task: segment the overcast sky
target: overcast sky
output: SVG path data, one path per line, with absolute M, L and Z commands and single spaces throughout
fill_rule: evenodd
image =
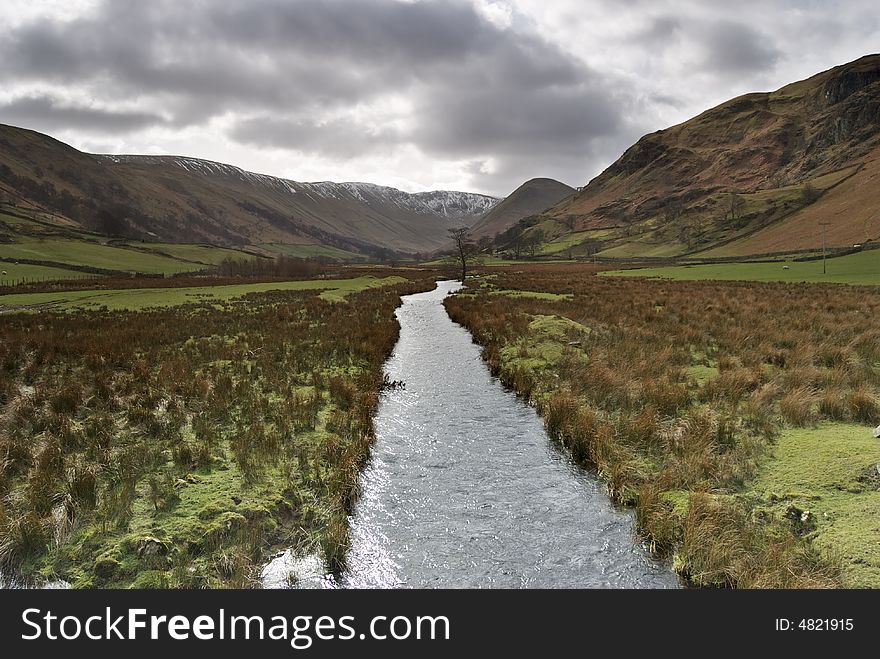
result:
M 369 181 L 413 191 L 444 188 L 504 195 L 528 178 L 547 175 L 578 187 L 600 172 L 641 135 L 679 122 L 733 96 L 749 91 L 770 90 L 880 49 L 880 17 L 875 0 L 829 1 L 513 0 L 1 0 L 0 19 L 0 122 L 34 128 L 89 152 L 189 155 L 228 162 L 250 170 L 301 180 Z

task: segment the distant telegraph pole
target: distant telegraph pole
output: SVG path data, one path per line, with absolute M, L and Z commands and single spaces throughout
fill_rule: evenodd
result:
M 820 226 L 822 227 L 823 237 L 822 255 L 823 267 L 823 275 L 827 274 L 826 265 L 826 234 L 827 226 L 829 226 L 830 222 L 819 222 Z

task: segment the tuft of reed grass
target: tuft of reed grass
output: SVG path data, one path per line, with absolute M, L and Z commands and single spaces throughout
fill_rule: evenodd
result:
M 685 541 L 684 526 L 670 507 L 668 492 L 721 497 L 737 492 L 755 474 L 759 460 L 783 425 L 810 426 L 822 420 L 880 424 L 877 392 L 880 379 L 873 366 L 880 362 L 880 333 L 869 320 L 880 313 L 880 298 L 837 286 L 795 286 L 746 282 L 662 282 L 597 277 L 585 266 L 495 268 L 490 288 L 549 292 L 569 296 L 551 299 L 491 295 L 483 289 L 444 301 L 451 318 L 471 331 L 493 373 L 527 399 L 536 401 L 550 435 L 568 449 L 578 463 L 597 470 L 616 500 L 634 502 L 640 530 L 658 552 L 671 545 L 680 553 Z M 708 498 L 697 504 L 689 523 L 689 565 L 706 585 L 754 586 L 767 583 L 834 584 L 827 564 L 787 527 L 753 523 L 729 511 L 736 523 L 713 527 L 715 515 L 699 515 L 710 503 Z M 547 342 L 569 340 L 540 333 L 548 318 L 572 321 L 587 330 L 546 364 L 523 356 L 543 354 Z M 794 571 L 798 579 L 773 578 L 778 570 Z M 706 546 L 704 557 L 697 550 L 697 536 Z M 755 565 L 745 569 L 749 551 Z

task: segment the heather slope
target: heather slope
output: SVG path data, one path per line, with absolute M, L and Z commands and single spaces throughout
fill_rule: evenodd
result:
M 492 237 L 506 230 L 522 219 L 542 212 L 576 193 L 575 189 L 556 180 L 547 178 L 536 178 L 525 182 L 505 199 L 492 208 L 473 226 L 472 233 L 475 237 L 488 236 Z
M 564 245 L 576 254 L 593 253 L 624 258 L 635 256 L 675 256 L 712 251 L 712 255 L 740 255 L 813 248 L 821 245 L 820 222 L 830 222 L 826 231 L 830 245 L 843 245 L 880 238 L 880 221 L 876 217 L 880 194 L 876 181 L 880 151 L 880 55 L 870 55 L 769 93 L 752 93 L 728 101 L 681 124 L 644 136 L 584 189 L 545 212 L 533 225 L 548 241 Z M 563 240 L 574 234 L 578 240 Z

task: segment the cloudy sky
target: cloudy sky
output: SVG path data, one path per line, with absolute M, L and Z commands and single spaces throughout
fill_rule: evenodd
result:
M 880 49 L 880 17 L 875 0 L 727 0 L 722 2 L 683 0 L 155 0 L 1 0 L 0 23 L 0 122 L 36 129 L 91 152 L 181 154 L 229 162 L 251 170 L 301 180 L 371 181 L 413 191 L 441 188 L 505 195 L 528 177 L 550 176 L 575 186 L 587 183 L 642 134 L 669 126 L 740 93 L 771 89 Z

